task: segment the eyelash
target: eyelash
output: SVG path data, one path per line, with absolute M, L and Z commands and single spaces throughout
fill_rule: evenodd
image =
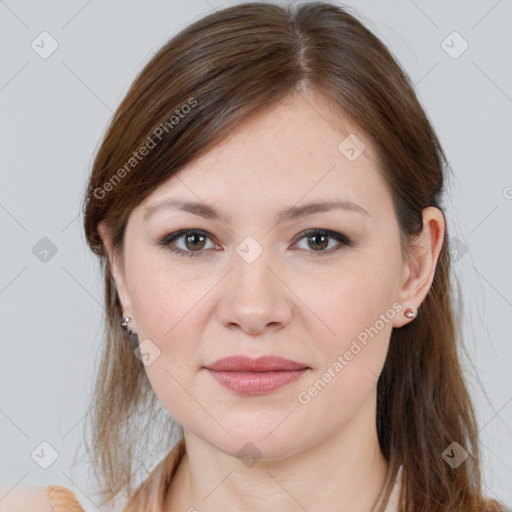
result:
M 166 248 L 180 256 L 194 257 L 203 255 L 205 250 L 187 251 L 172 246 L 172 243 L 182 237 L 189 234 L 198 235 L 210 238 L 209 233 L 205 231 L 196 229 L 185 229 L 165 235 L 158 239 L 157 244 Z M 306 237 L 321 234 L 325 235 L 338 241 L 340 245 L 331 250 L 310 251 L 313 257 L 321 256 L 327 254 L 332 254 L 338 251 L 344 247 L 350 247 L 354 244 L 347 236 L 330 230 L 322 229 L 310 229 L 300 233 L 296 238 L 294 244 Z

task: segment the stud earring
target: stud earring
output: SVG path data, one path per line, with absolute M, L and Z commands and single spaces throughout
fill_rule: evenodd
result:
M 123 321 L 121 322 L 121 326 L 126 330 L 129 335 L 134 334 L 134 333 L 130 326 L 128 326 L 128 324 L 131 319 L 130 317 L 123 317 Z
M 404 311 L 404 315 L 408 318 L 413 318 L 417 315 L 413 312 L 412 308 L 408 308 Z

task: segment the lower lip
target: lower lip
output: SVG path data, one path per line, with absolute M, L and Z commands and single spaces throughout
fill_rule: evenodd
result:
M 287 370 L 262 372 L 246 371 L 215 371 L 207 369 L 210 374 L 218 382 L 227 388 L 238 393 L 246 395 L 259 395 L 271 392 L 279 388 L 300 378 L 309 368 L 303 368 L 298 370 Z

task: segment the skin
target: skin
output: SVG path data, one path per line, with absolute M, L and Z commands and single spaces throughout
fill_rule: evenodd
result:
M 140 340 L 151 339 L 161 353 L 145 370 L 159 401 L 183 427 L 187 450 L 168 495 L 166 510 L 231 511 L 370 511 L 380 497 L 388 466 L 379 449 L 376 427 L 376 384 L 385 360 L 392 329 L 413 321 L 402 314 L 407 306 L 416 312 L 431 287 L 444 233 L 443 212 L 431 206 L 423 211 L 424 228 L 417 248 L 405 260 L 400 251 L 398 226 L 390 194 L 375 167 L 376 155 L 367 136 L 347 121 L 340 123 L 320 97 L 308 93 L 252 115 L 212 150 L 164 183 L 131 212 L 126 230 L 124 256 L 112 261 L 111 239 L 106 225 L 99 230 L 108 249 L 124 313 Z M 202 366 L 232 354 L 276 355 L 307 364 L 311 369 L 299 379 L 263 396 L 243 396 L 222 387 Z M 298 400 L 351 346 L 352 341 L 388 311 L 388 320 L 363 348 L 306 405 Z M 368 210 L 369 215 L 340 210 L 321 212 L 275 225 L 275 215 L 283 209 L 319 200 L 348 199 Z M 161 209 L 144 221 L 144 208 L 167 197 L 208 203 L 229 215 L 229 222 L 207 219 L 175 209 Z M 182 237 L 173 244 L 196 255 L 182 257 L 155 243 L 159 237 L 182 229 L 201 229 L 211 234 L 202 245 Z M 296 236 L 306 229 L 329 229 L 351 238 L 353 246 L 343 246 L 333 237 L 326 245 Z M 337 147 L 349 133 L 355 133 L 367 148 L 355 161 L 349 161 Z M 248 235 L 255 239 L 264 252 L 249 264 L 235 250 Z M 237 454 L 250 441 L 261 456 L 250 468 Z M 399 304 L 403 311 L 393 311 L 392 304 Z

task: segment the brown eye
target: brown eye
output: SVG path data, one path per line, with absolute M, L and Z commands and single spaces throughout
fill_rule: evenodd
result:
M 349 238 L 342 234 L 328 230 L 318 229 L 314 229 L 300 233 L 297 238 L 300 241 L 306 238 L 307 246 L 305 250 L 311 253 L 330 254 L 344 247 L 350 247 L 353 243 Z M 338 245 L 334 244 L 334 247 L 327 249 L 332 241 L 338 242 Z
M 203 248 L 205 244 L 206 237 L 200 234 L 194 233 L 189 235 L 188 235 L 184 237 L 186 247 L 191 250 L 199 250 Z
M 210 234 L 202 230 L 188 229 L 165 235 L 157 241 L 157 244 L 165 247 L 171 251 L 181 256 L 205 256 L 208 251 L 205 249 L 216 248 L 220 248 L 220 246 L 212 242 Z M 314 256 L 327 255 L 334 253 L 344 247 L 349 247 L 353 245 L 352 241 L 344 235 L 333 231 L 322 229 L 310 229 L 299 234 L 296 238 L 297 241 L 307 240 L 307 246 L 304 250 Z M 210 247 L 206 247 L 209 240 L 211 244 Z M 331 246 L 333 241 L 338 243 Z
M 171 251 L 182 256 L 202 256 L 206 252 L 205 247 L 207 242 L 210 238 L 209 234 L 203 231 L 190 229 L 188 230 L 183 230 L 166 235 L 159 239 L 157 243 L 167 248 Z M 217 246 L 211 242 L 211 247 L 215 247 Z M 177 244 L 181 241 L 181 247 Z
M 324 249 L 328 246 L 329 240 L 329 236 L 325 234 L 320 233 L 316 233 L 307 237 L 308 243 L 311 248 L 315 250 L 320 250 Z

